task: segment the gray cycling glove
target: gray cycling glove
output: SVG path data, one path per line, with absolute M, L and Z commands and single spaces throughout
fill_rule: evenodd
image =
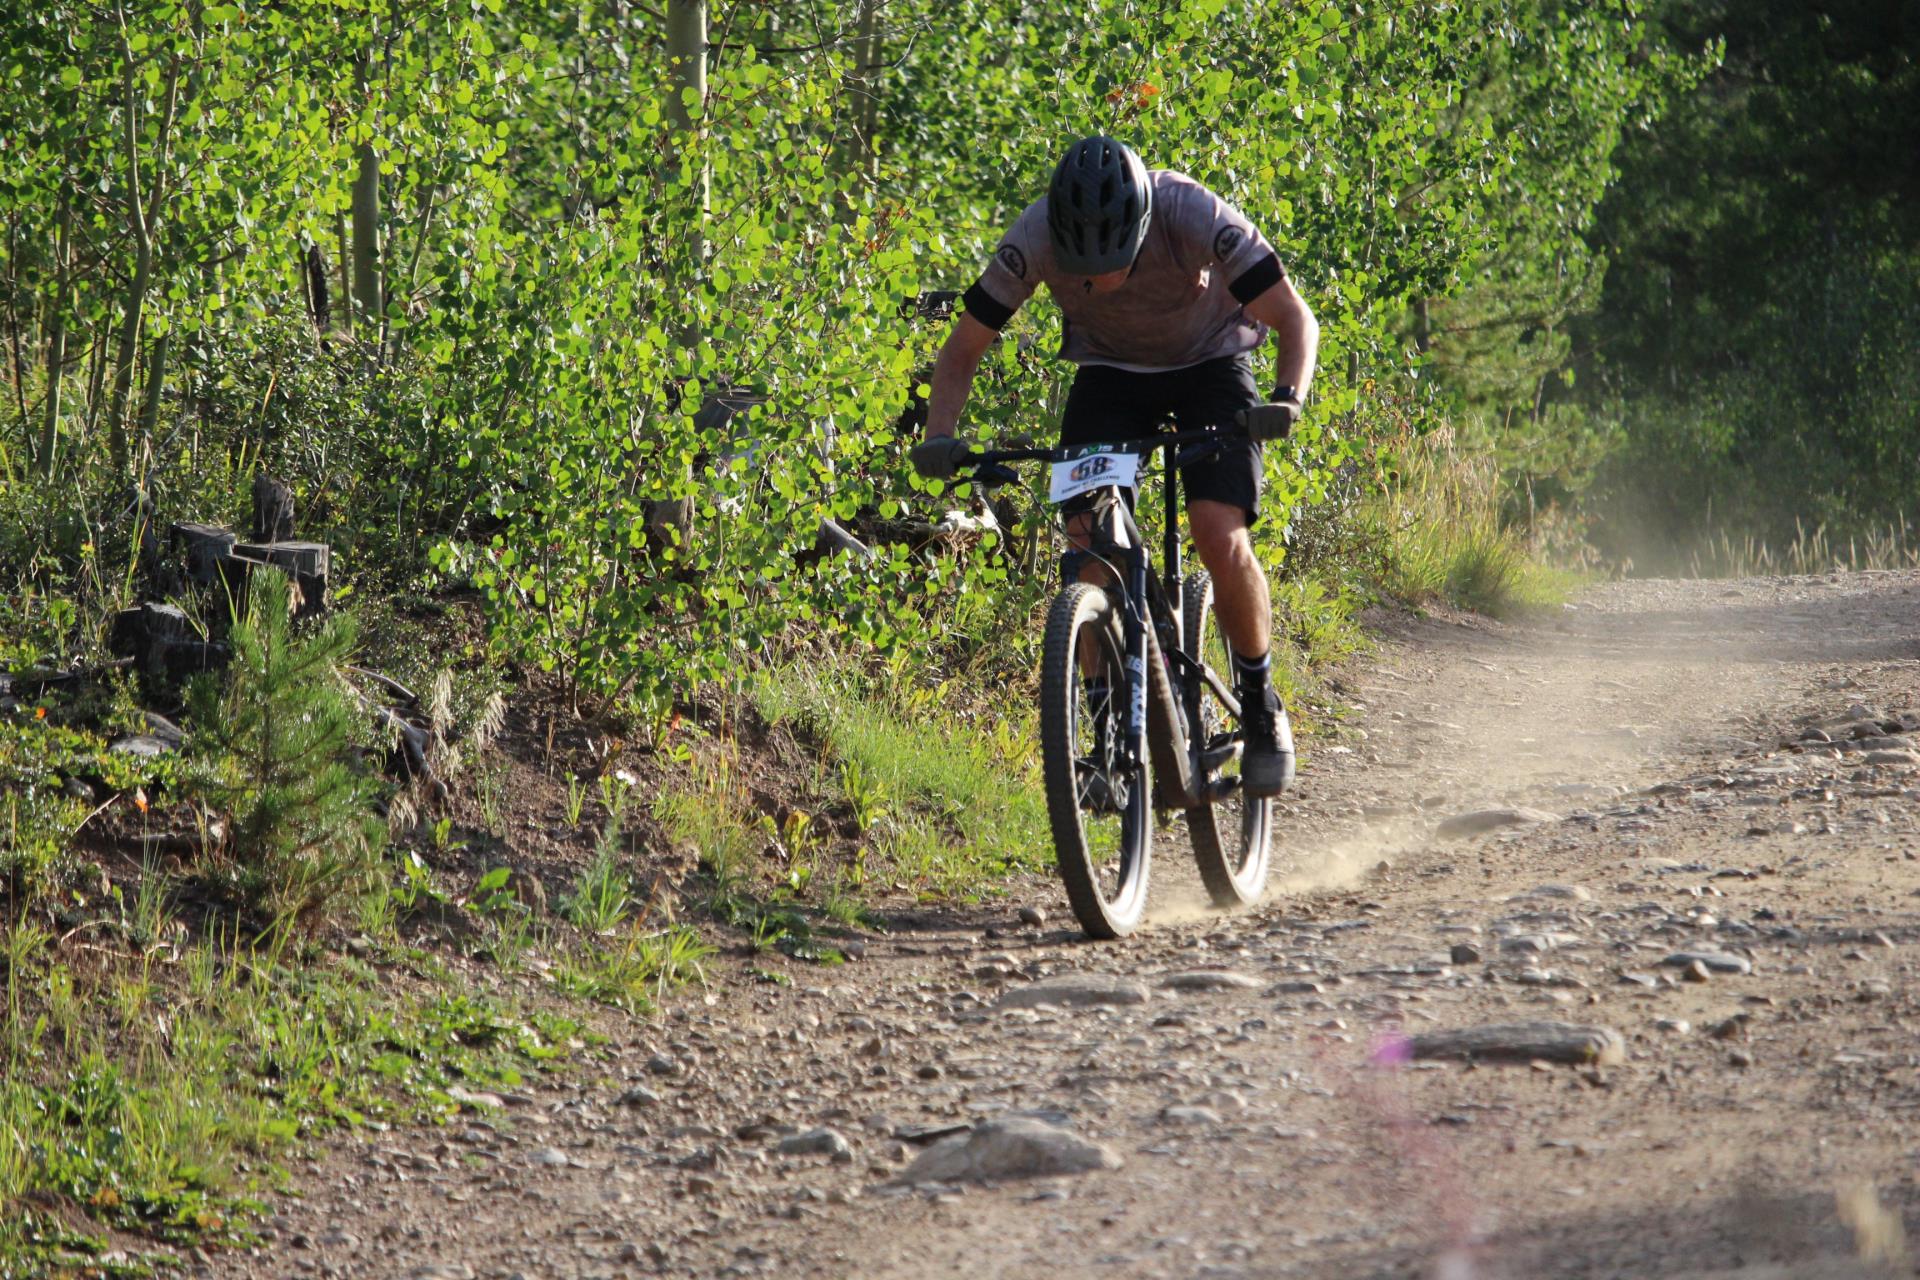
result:
M 1252 439 L 1259 441 L 1286 439 L 1302 413 L 1302 405 L 1298 399 L 1287 398 L 1238 410 L 1235 416 L 1235 423 L 1244 428 Z
M 947 480 L 953 478 L 958 468 L 972 451 L 967 441 L 954 436 L 936 436 L 923 440 L 911 449 L 910 458 L 916 471 L 924 478 Z

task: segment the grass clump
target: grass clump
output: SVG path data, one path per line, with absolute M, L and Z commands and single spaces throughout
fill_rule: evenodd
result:
M 634 930 L 615 945 L 584 948 L 571 954 L 559 967 L 556 982 L 570 994 L 606 1003 L 637 1015 L 649 1013 L 668 989 L 705 978 L 705 962 L 715 950 L 691 929 L 678 925 L 648 934 Z
M 1493 617 L 1510 617 L 1564 600 L 1574 578 L 1539 563 L 1526 539 L 1502 520 L 1497 466 L 1491 459 L 1467 455 L 1433 436 L 1410 443 L 1398 456 L 1398 481 L 1376 505 L 1384 536 L 1380 586 L 1388 595 L 1416 604 L 1438 600 Z
M 755 811 L 750 795 L 740 783 L 730 755 L 707 756 L 696 768 L 693 786 L 659 793 L 653 813 L 675 840 L 695 847 L 712 886 L 704 907 L 724 923 L 742 932 L 754 951 L 776 950 L 798 959 L 827 964 L 841 963 L 846 957 L 830 936 L 876 925 L 858 891 L 864 883 L 863 859 L 856 852 L 854 864 L 823 871 L 821 866 L 832 853 L 810 814 L 794 809 L 783 824 Z
M 610 934 L 624 922 L 633 909 L 632 883 L 619 861 L 621 813 L 617 807 L 609 816 L 596 845 L 595 856 L 576 881 L 572 892 L 562 903 L 563 914 L 578 929 L 592 935 Z
M 1750 533 L 1737 537 L 1724 530 L 1712 534 L 1688 557 L 1690 577 L 1709 578 L 1822 574 L 1839 571 L 1899 570 L 1920 567 L 1920 544 L 1903 513 L 1896 522 L 1879 529 L 1844 536 L 1832 534 L 1824 524 L 1809 528 L 1796 517 L 1792 540 L 1774 543 Z
M 929 684 L 914 680 L 905 660 L 895 660 L 872 676 L 848 666 L 791 665 L 763 672 L 754 693 L 755 706 L 771 724 L 792 723 L 823 745 L 822 791 L 845 812 L 897 883 L 947 896 L 974 896 L 1011 871 L 1041 869 L 1051 865 L 1051 842 L 1040 781 L 1034 700 L 1018 687 L 987 705 L 970 706 L 964 679 Z

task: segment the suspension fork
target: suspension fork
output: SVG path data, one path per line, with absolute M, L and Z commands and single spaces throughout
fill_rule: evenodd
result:
M 1122 607 L 1127 673 L 1128 715 L 1125 732 L 1126 758 L 1130 763 L 1143 759 L 1146 751 L 1148 634 L 1149 614 L 1147 601 L 1148 558 L 1136 535 L 1127 558 L 1128 596 Z

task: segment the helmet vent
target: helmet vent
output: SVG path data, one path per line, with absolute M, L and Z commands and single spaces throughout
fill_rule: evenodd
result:
M 1150 224 L 1152 200 L 1151 178 L 1138 156 L 1120 142 L 1105 136 L 1093 136 L 1073 144 L 1058 164 L 1049 189 L 1047 220 L 1058 267 L 1069 274 L 1100 275 L 1130 267 L 1137 255 Z

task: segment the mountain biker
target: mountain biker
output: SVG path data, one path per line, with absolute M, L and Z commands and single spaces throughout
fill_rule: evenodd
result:
M 980 361 L 1017 308 L 1044 282 L 1064 314 L 1063 358 L 1079 365 L 1060 424 L 1063 446 L 1142 438 L 1171 415 L 1182 430 L 1225 424 L 1247 409 L 1266 438 L 1284 435 L 1301 413 L 1315 365 L 1319 325 L 1268 243 L 1240 212 L 1194 179 L 1173 170 L 1148 170 L 1131 149 L 1108 136 L 1075 141 L 1058 163 L 1046 195 L 1029 206 L 1006 233 L 977 282 L 964 294 L 964 310 L 940 352 L 933 372 L 925 437 L 911 452 L 915 468 L 928 477 L 952 478 L 969 448 L 954 432 Z M 1278 795 L 1294 776 L 1293 742 L 1287 715 L 1270 682 L 1270 601 L 1267 581 L 1252 549 L 1249 528 L 1259 517 L 1264 474 L 1259 440 L 1230 435 L 1219 453 L 1182 469 L 1192 540 L 1215 585 L 1217 620 L 1234 655 L 1243 729 L 1242 786 L 1255 798 Z M 1270 331 L 1275 338 L 1276 388 L 1264 401 L 1257 389 L 1253 353 Z M 1069 516 L 1069 535 L 1084 547 L 1090 520 Z

